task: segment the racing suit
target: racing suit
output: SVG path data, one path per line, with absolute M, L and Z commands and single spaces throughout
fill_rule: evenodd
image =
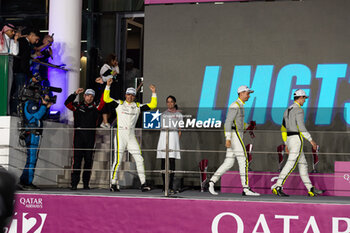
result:
M 83 102 L 73 102 L 78 94 L 74 93 L 69 96 L 65 102 L 65 106 L 69 109 L 73 111 L 74 121 L 74 137 L 73 141 L 74 149 L 74 154 L 72 166 L 71 183 L 72 187 L 76 187 L 80 180 L 80 175 L 82 159 L 84 159 L 84 165 L 83 180 L 84 188 L 87 188 L 89 184 L 91 173 L 93 158 L 93 150 L 95 143 L 95 136 L 97 123 L 99 114 L 105 103 L 102 97 L 98 107 L 95 103 L 87 104 Z
M 27 186 L 32 184 L 34 178 L 34 174 L 37 161 L 38 157 L 40 141 L 42 133 L 42 130 L 37 128 L 42 128 L 43 125 L 42 120 L 44 118 L 48 115 L 50 109 L 45 106 L 47 105 L 40 104 L 35 101 L 29 100 L 25 102 L 24 111 L 26 120 L 25 127 L 26 128 L 25 141 L 27 149 L 27 157 L 25 167 L 22 174 L 20 178 L 20 183 Z
M 288 159 L 280 174 L 275 186 L 280 187 L 284 184 L 286 180 L 298 164 L 300 176 L 302 180 L 309 192 L 312 187 L 312 184 L 309 178 L 308 173 L 308 167 L 303 150 L 303 137 L 311 142 L 312 138 L 310 134 L 305 127 L 304 122 L 304 112 L 300 105 L 296 102 L 295 102 L 284 112 L 282 125 L 281 129 L 282 133 L 282 138 L 285 143 L 289 149 L 289 154 Z
M 248 158 L 245 146 L 243 140 L 243 132 L 245 127 L 244 118 L 244 102 L 239 98 L 230 105 L 227 115 L 225 123 L 225 134 L 226 140 L 231 140 L 231 147 L 227 148 L 226 157 L 222 165 L 218 169 L 215 173 L 210 180 L 215 183 L 220 179 L 220 177 L 234 165 L 235 158 L 237 158 L 238 163 L 239 167 L 241 182 L 243 188 L 248 188 Z
M 145 111 L 153 109 L 157 107 L 157 98 L 156 93 L 152 94 L 151 102 L 147 104 L 142 104 L 135 102 L 129 103 L 125 101 L 119 100 L 115 100 L 110 97 L 110 87 L 106 86 L 104 93 L 104 101 L 107 103 L 112 103 L 116 111 L 117 117 L 117 132 L 114 138 L 114 142 L 115 148 L 113 163 L 111 170 L 111 179 L 112 185 L 117 183 L 117 176 L 120 164 L 120 161 L 122 161 L 122 157 L 126 149 L 131 153 L 136 163 L 137 170 L 138 174 L 141 184 L 145 184 L 146 179 L 145 176 L 144 161 L 142 156 L 140 147 L 136 139 L 135 134 L 135 126 L 138 118 L 141 111 Z

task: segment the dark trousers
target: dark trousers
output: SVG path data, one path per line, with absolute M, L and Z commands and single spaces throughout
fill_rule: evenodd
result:
M 175 169 L 175 158 L 169 158 L 169 170 L 174 171 Z M 169 189 L 173 189 L 173 185 L 174 177 L 175 174 L 174 173 L 170 173 L 169 188 Z M 161 159 L 161 169 L 164 170 L 165 168 L 165 159 Z M 165 174 L 162 174 L 163 184 L 163 190 L 165 190 Z
M 92 135 L 87 131 L 83 132 L 75 132 L 74 139 L 74 156 L 72 165 L 73 169 L 71 176 L 71 183 L 72 187 L 76 187 L 80 181 L 80 177 L 82 160 L 84 159 L 84 165 L 83 178 L 82 176 L 84 186 L 88 186 L 90 181 L 92 165 L 93 165 L 93 157 L 95 138 L 95 133 Z
M 17 99 L 20 92 L 26 83 L 27 79 L 27 75 L 24 73 L 14 73 L 13 76 L 13 83 L 11 89 L 10 111 L 10 114 L 13 115 L 17 115 L 17 107 L 19 103 L 18 99 Z

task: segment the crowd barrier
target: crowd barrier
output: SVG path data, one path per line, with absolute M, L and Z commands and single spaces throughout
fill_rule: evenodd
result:
M 154 163 L 157 146 L 150 148 L 146 141 L 153 140 L 153 146 L 157 144 L 159 134 L 159 130 L 136 129 L 136 137 L 141 146 L 146 166 L 145 172 L 147 176 L 151 174 L 156 175 L 165 174 L 165 196 L 169 196 L 169 176 L 172 172 L 178 176 L 190 175 L 196 177 L 197 183 L 193 186 L 199 186 L 204 192 L 208 180 L 224 160 L 226 151 L 224 144 L 223 129 L 181 129 L 182 135 L 180 140 L 181 144 L 181 150 L 174 150 L 169 147 L 169 129 L 164 129 L 166 133 L 166 147 L 162 150 L 166 155 L 165 170 L 157 169 Z M 46 142 L 41 144 L 34 182 L 44 177 L 55 177 L 71 172 L 71 163 L 74 150 L 79 150 L 72 145 L 74 129 L 67 125 L 56 128 L 52 127 L 45 127 L 42 140 Z M 333 185 L 326 187 L 330 195 L 341 195 L 350 196 L 350 171 L 349 152 L 341 151 L 346 147 L 337 146 L 338 151 L 330 151 L 332 149 L 321 145 L 319 152 L 312 151 L 310 146 L 305 146 L 304 154 L 306 155 L 311 179 L 323 179 L 334 180 Z M 249 176 L 256 176 L 252 180 L 258 179 L 260 183 L 264 179 L 270 180 L 278 175 L 278 171 L 282 168 L 287 158 L 286 154 L 281 148 L 281 140 L 271 145 L 263 145 L 264 142 L 256 142 L 257 138 L 280 138 L 280 132 L 276 130 L 256 130 L 256 139 L 251 139 L 247 133 L 245 137 L 245 141 L 248 151 L 250 167 Z M 7 136 L 12 139 L 8 145 L 1 143 L 0 165 L 15 173 L 18 177 L 23 169 L 26 157 L 26 148 L 20 145 L 19 141 L 15 142 L 19 129 L 15 127 L 9 128 L 1 127 L 0 132 L 11 132 L 7 134 L 3 134 L 3 138 Z M 111 164 L 113 160 L 115 128 L 105 129 L 97 128 L 97 136 L 105 139 L 99 142 L 100 146 L 93 149 L 95 153 L 95 163 L 103 153 L 108 155 L 108 161 L 104 161 L 104 166 L 93 166 L 92 171 L 105 175 L 100 175 L 101 184 L 108 188 L 110 181 Z M 241 188 L 235 172 L 229 172 L 222 177 L 221 186 L 221 192 L 237 192 Z M 213 138 L 206 138 L 213 141 L 214 148 L 210 148 L 204 143 L 201 148 L 191 148 L 191 143 L 202 137 L 205 138 L 207 134 L 214 134 Z M 175 171 L 170 170 L 169 163 L 169 153 L 179 151 L 182 157 Z M 314 138 L 322 141 L 322 135 L 326 133 L 328 135 L 332 134 L 337 135 L 342 134 L 348 137 L 349 132 L 343 131 L 310 131 Z M 136 170 L 131 167 L 125 167 L 121 172 L 132 174 L 135 178 Z M 58 186 L 59 178 L 51 178 L 50 186 Z M 296 169 L 289 179 L 292 180 L 299 175 Z M 11 162 L 11 157 L 16 157 L 17 162 Z M 292 181 L 302 184 L 300 177 L 298 181 Z M 69 186 L 69 180 L 64 184 Z M 83 130 L 96 130 L 94 129 L 79 129 Z M 231 170 L 238 170 L 234 166 Z M 305 145 L 309 144 L 305 139 Z M 331 165 L 335 169 L 329 169 Z M 8 156 L 8 160 L 3 159 Z M 5 155 L 7 150 L 9 154 Z M 186 169 L 188 167 L 193 169 Z

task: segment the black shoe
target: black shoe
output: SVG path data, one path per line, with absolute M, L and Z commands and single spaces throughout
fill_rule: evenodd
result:
M 76 189 L 77 191 L 77 186 L 73 185 L 72 185 L 70 189 L 75 191 Z
M 86 190 L 90 190 L 90 189 L 89 185 L 84 185 L 83 189 Z
M 277 187 L 273 189 L 272 192 L 274 194 L 278 196 L 289 197 L 287 196 L 290 196 L 283 192 L 283 191 L 282 187 Z
M 144 192 L 150 191 L 152 189 L 145 183 L 141 185 L 141 191 Z
M 110 187 L 110 191 L 113 192 L 120 192 L 120 191 L 119 187 L 115 184 L 112 184 Z
M 314 187 L 312 187 L 308 193 L 308 196 L 312 197 L 323 194 L 325 192 L 323 190 L 319 190 Z

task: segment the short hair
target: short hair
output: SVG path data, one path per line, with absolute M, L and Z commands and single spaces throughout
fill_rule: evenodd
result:
M 294 101 L 295 101 L 301 97 L 305 97 L 303 96 L 296 96 L 294 97 Z
M 33 28 L 27 28 L 23 30 L 22 33 L 24 35 L 26 35 L 35 34 L 37 37 L 39 34 L 38 30 L 37 30 Z

